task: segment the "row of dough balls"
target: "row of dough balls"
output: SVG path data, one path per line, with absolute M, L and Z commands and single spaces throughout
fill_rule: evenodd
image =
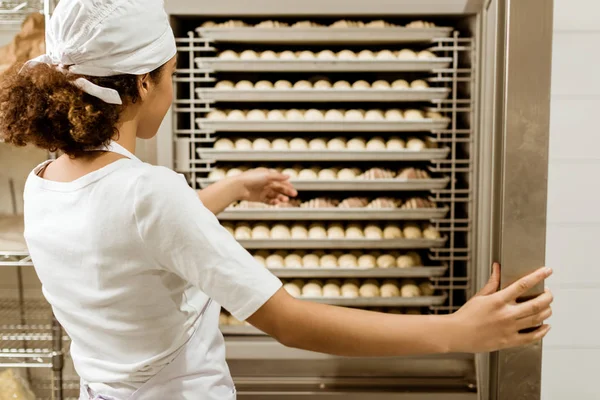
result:
M 267 28 L 308 28 L 319 27 L 342 28 L 381 28 L 400 27 L 403 25 L 394 24 L 384 20 L 375 20 L 367 22 L 361 21 L 343 20 L 339 20 L 329 25 L 324 25 L 313 21 L 307 20 L 299 21 L 291 24 L 286 22 L 270 20 L 261 21 L 260 23 L 253 25 L 240 20 L 230 20 L 222 23 L 218 23 L 213 21 L 207 21 L 202 24 L 200 28 L 240 28 L 244 27 Z M 417 20 L 409 23 L 404 27 L 408 28 L 434 28 L 436 25 L 432 22 Z
M 410 84 L 407 80 L 400 79 L 390 82 L 383 80 L 377 80 L 372 83 L 364 80 L 358 80 L 352 83 L 345 80 L 340 80 L 333 83 L 325 79 L 318 79 L 314 83 L 308 80 L 300 80 L 293 83 L 287 80 L 280 80 L 273 82 L 266 80 L 261 80 L 254 83 L 248 80 L 242 80 L 235 83 L 227 80 L 219 81 L 215 86 L 216 89 L 225 90 L 253 90 L 251 89 L 264 90 L 276 89 L 279 90 L 287 90 L 291 89 L 298 90 L 319 89 L 354 90 L 377 89 L 375 90 L 390 89 L 424 89 L 429 88 L 429 84 L 424 80 L 413 80 Z
M 424 265 L 422 259 L 418 253 L 414 252 L 409 252 L 405 254 L 401 254 L 396 252 L 381 254 L 377 252 L 366 253 L 356 252 L 349 253 L 335 252 L 331 253 L 317 252 L 303 253 L 305 252 L 295 252 L 289 253 L 279 251 L 271 254 L 265 251 L 258 251 L 253 256 L 257 262 L 267 268 L 375 268 L 411 268 Z
M 218 54 L 218 58 L 222 60 L 244 60 L 248 61 L 263 60 L 284 60 L 323 61 L 352 60 L 371 61 L 376 60 L 383 61 L 406 60 L 429 60 L 436 59 L 436 55 L 430 51 L 426 50 L 416 52 L 410 49 L 403 49 L 398 51 L 384 50 L 374 52 L 370 50 L 364 50 L 357 52 L 346 49 L 336 53 L 330 50 L 323 50 L 316 53 L 310 50 L 298 51 L 285 50 L 281 52 L 277 52 L 270 50 L 259 52 L 252 50 L 245 50 L 239 53 L 232 50 L 226 50 Z
M 424 111 L 416 109 L 401 110 L 397 109 L 382 110 L 378 109 L 366 110 L 356 109 L 342 110 L 334 109 L 325 111 L 317 109 L 300 110 L 296 109 L 282 110 L 263 110 L 259 109 L 247 110 L 233 109 L 235 110 L 212 110 L 205 116 L 209 120 L 250 121 L 385 121 L 414 121 L 426 119 L 442 119 L 443 117 L 439 112 L 433 111 Z
M 222 138 L 217 140 L 214 145 L 214 149 L 219 150 L 239 150 L 243 151 L 256 150 L 260 151 L 267 150 L 329 150 L 333 151 L 346 150 L 366 150 L 371 151 L 394 150 L 403 150 L 420 151 L 427 148 L 431 148 L 435 147 L 433 141 L 426 141 L 419 138 L 412 137 L 407 139 L 406 141 L 398 137 L 392 137 L 387 139 L 378 136 L 369 139 L 361 138 L 354 138 L 348 139 L 341 137 L 329 138 L 316 138 L 308 140 L 301 138 L 286 139 L 280 138 L 270 140 L 263 138 L 257 138 L 252 141 L 246 138 L 231 139 L 227 138 Z
M 290 226 L 283 224 L 276 224 L 272 226 L 262 223 L 251 225 L 242 222 L 236 225 L 225 223 L 222 225 L 238 240 L 258 240 L 271 239 L 280 240 L 293 239 L 297 240 L 312 239 L 396 239 L 404 238 L 409 239 L 440 239 L 440 232 L 433 226 L 428 224 L 421 226 L 415 223 L 408 223 L 403 226 L 391 223 L 382 227 L 376 224 L 370 224 L 364 225 L 355 223 L 351 223 L 346 226 L 339 223 L 334 223 L 327 225 L 320 223 L 314 223 L 308 226 L 301 223 L 296 223 Z
M 280 172 L 289 176 L 291 180 L 305 181 L 320 180 L 357 180 L 400 179 L 405 180 L 420 179 L 430 179 L 431 177 L 427 171 L 410 167 L 399 170 L 398 173 L 387 169 L 377 168 L 372 168 L 364 172 L 358 168 L 327 168 L 314 167 L 305 169 L 293 168 L 284 168 Z M 208 178 L 213 181 L 217 181 L 225 178 L 238 176 L 249 168 L 243 167 L 227 169 L 219 168 L 214 169 L 209 173 Z
M 432 201 L 428 199 L 415 197 L 403 201 L 399 199 L 387 197 L 380 197 L 371 200 L 365 197 L 350 197 L 340 201 L 336 199 L 328 198 L 315 198 L 304 201 L 300 201 L 296 199 L 290 199 L 290 201 L 274 205 L 270 205 L 259 202 L 241 201 L 230 206 L 229 209 L 258 209 L 291 208 L 320 209 L 327 208 L 352 209 L 356 208 L 379 209 L 397 209 L 395 208 L 409 209 L 435 208 L 436 204 Z
M 298 279 L 284 284 L 284 289 L 291 295 L 295 297 L 320 297 L 335 298 L 339 297 L 350 298 L 370 298 L 381 297 L 386 298 L 401 297 L 408 298 L 424 296 L 432 296 L 435 291 L 431 282 L 426 282 L 418 283 L 412 280 L 404 280 L 400 281 L 393 279 L 388 279 L 381 282 L 374 279 L 368 279 L 362 282 L 356 279 L 347 279 L 343 281 L 332 279 L 323 282 L 319 280 L 309 280 L 308 282 Z

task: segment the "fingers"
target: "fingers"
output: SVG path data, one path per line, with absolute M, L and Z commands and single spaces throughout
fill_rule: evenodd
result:
M 526 345 L 537 342 L 543 339 L 547 335 L 550 330 L 550 325 L 544 324 L 534 331 L 531 332 L 518 334 L 515 345 L 519 346 Z
M 485 286 L 475 295 L 480 296 L 491 295 L 497 291 L 500 283 L 500 263 L 494 263 L 492 269 L 492 274 L 489 279 Z
M 294 189 L 292 185 L 287 182 L 271 182 L 269 185 L 269 189 L 270 189 L 277 193 L 282 194 L 289 197 L 294 197 L 298 194 L 296 190 Z
M 267 178 L 270 181 L 285 181 L 289 180 L 290 177 L 277 171 L 272 169 L 268 171 Z
M 547 288 L 544 293 L 532 299 L 525 302 L 520 303 L 514 306 L 515 313 L 517 318 L 523 318 L 538 314 L 544 310 L 548 308 L 553 301 L 553 295 Z
M 517 321 L 517 327 L 518 331 L 532 328 L 541 326 L 544 322 L 552 316 L 552 309 L 549 307 L 539 313 L 534 315 L 523 318 Z
M 543 281 L 547 278 L 552 274 L 552 269 L 545 267 L 539 269 L 532 273 L 520 279 L 498 293 L 501 298 L 506 302 L 510 302 L 515 300 L 539 283 Z

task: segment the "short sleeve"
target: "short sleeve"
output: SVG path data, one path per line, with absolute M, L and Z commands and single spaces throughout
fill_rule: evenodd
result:
M 281 288 L 281 281 L 259 264 L 253 258 L 218 221 L 216 217 L 203 205 L 195 191 L 173 171 L 163 167 L 149 167 L 148 171 L 138 178 L 135 189 L 135 216 L 139 233 L 152 257 L 164 268 L 180 276 L 203 291 L 240 320 L 245 320 L 254 313 Z

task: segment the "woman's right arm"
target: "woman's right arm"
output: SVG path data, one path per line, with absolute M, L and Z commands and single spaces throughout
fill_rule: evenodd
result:
M 343 356 L 399 356 L 417 354 L 460 352 L 478 353 L 523 345 L 543 339 L 550 327 L 542 324 L 551 314 L 552 295 L 548 291 L 533 300 L 517 304 L 515 299 L 552 274 L 549 269 L 543 268 L 520 280 L 504 290 L 496 292 L 499 281 L 499 267 L 495 264 L 493 275 L 486 287 L 457 312 L 449 315 L 396 315 L 371 312 L 312 303 L 293 298 L 281 289 L 263 306 L 248 319 L 251 324 L 269 334 L 285 345 L 292 347 Z M 533 332 L 523 333 L 518 332 L 533 327 L 538 327 Z

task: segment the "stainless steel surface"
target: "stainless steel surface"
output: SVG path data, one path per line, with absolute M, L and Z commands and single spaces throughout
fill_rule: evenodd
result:
M 427 278 L 443 276 L 448 267 L 432 267 L 426 266 L 424 267 L 398 268 L 269 268 L 271 272 L 280 278 L 416 278 L 418 277 Z
M 434 296 L 404 297 L 392 297 L 386 298 L 382 297 L 364 298 L 348 298 L 340 297 L 336 298 L 330 297 L 301 297 L 302 300 L 326 304 L 348 307 L 426 307 L 438 305 L 442 305 L 447 298 L 447 293 L 441 293 Z
M 212 120 L 204 118 L 198 118 L 196 121 L 201 129 L 216 131 L 233 132 L 401 132 L 432 131 L 446 129 L 449 124 L 449 119 L 443 119 L 436 120 L 430 119 L 425 119 L 418 121 L 401 121 L 397 122 L 381 121 L 288 121 L 284 122 L 270 121 L 250 121 L 246 120 L 242 121 Z
M 294 239 L 286 240 L 268 239 L 262 240 L 258 239 L 240 240 L 238 242 L 247 249 L 339 249 L 343 250 L 356 249 L 425 249 L 443 246 L 447 239 L 441 239 L 339 239 L 326 239 L 322 240 L 312 239 Z
M 295 187 L 299 190 L 321 191 L 325 192 L 330 191 L 346 191 L 350 190 L 371 191 L 403 191 L 426 190 L 444 189 L 449 183 L 449 178 L 438 178 L 434 179 L 415 179 L 406 181 L 395 179 L 361 180 L 301 181 L 291 180 Z M 215 182 L 214 180 L 198 178 L 197 183 L 203 188 Z
M 220 220 L 290 220 L 333 220 L 337 221 L 358 220 L 376 220 L 381 221 L 404 220 L 430 220 L 443 218 L 448 212 L 448 207 L 443 208 L 403 209 L 366 209 L 362 208 L 354 209 L 306 209 L 302 208 L 263 210 L 257 209 L 229 209 L 219 214 L 218 216 Z

